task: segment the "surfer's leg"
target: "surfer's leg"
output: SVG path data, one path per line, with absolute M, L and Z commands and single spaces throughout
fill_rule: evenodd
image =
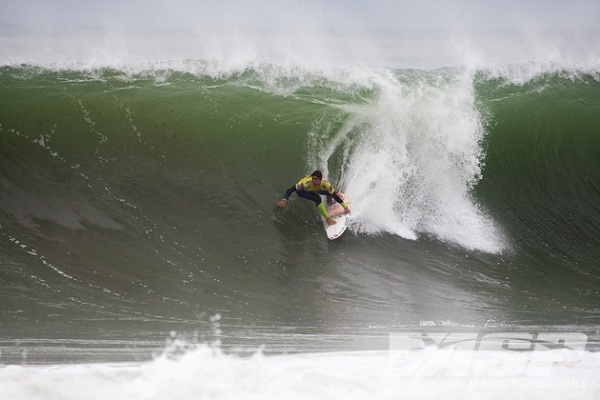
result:
M 309 200 L 313 201 L 315 203 L 318 210 L 323 216 L 326 219 L 330 218 L 329 214 L 327 212 L 325 207 L 322 202 L 321 196 L 318 194 L 314 192 L 298 191 L 297 194 L 298 196 L 303 198 Z

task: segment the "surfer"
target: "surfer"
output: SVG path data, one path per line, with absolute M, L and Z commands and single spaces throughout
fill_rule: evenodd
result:
M 322 203 L 321 194 L 325 195 L 334 199 L 343 207 L 345 213 L 350 213 L 350 210 L 348 206 L 329 182 L 324 179 L 321 171 L 315 170 L 310 176 L 306 176 L 301 179 L 294 185 L 288 189 L 282 199 L 278 201 L 277 206 L 282 207 L 286 205 L 290 195 L 295 191 L 299 197 L 315 202 L 318 210 L 323 216 L 328 224 L 332 225 L 336 223 L 334 219 L 330 217 L 325 207 Z

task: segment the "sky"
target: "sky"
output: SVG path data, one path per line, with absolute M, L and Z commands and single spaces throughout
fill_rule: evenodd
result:
M 600 61 L 600 0 L 268 0 L 0 0 L 0 64 L 29 63 L 48 63 L 60 61 L 118 63 L 162 59 L 210 59 L 242 64 L 249 62 L 280 62 L 291 64 L 376 64 L 384 66 L 431 68 L 461 64 L 493 64 L 525 61 L 529 58 L 546 62 L 564 61 L 597 65 Z
M 21 26 L 90 26 L 152 28 L 168 29 L 177 27 L 218 26 L 223 28 L 246 27 L 267 27 L 306 26 L 310 27 L 367 29 L 378 28 L 409 29 L 528 29 L 597 29 L 600 25 L 600 0 L 425 0 L 302 0 L 217 0 L 101 0 L 0 0 L 0 23 Z

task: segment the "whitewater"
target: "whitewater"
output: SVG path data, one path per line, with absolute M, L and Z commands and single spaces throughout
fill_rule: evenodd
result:
M 187 350 L 177 358 L 161 355 L 151 362 L 139 365 L 121 364 L 70 365 L 37 367 L 5 367 L 2 372 L 3 397 L 17 400 L 44 398 L 77 399 L 134 398 L 145 399 L 272 398 L 311 399 L 334 398 L 362 399 L 367 398 L 390 399 L 407 396 L 419 399 L 437 398 L 441 396 L 452 399 L 475 398 L 506 398 L 511 395 L 520 398 L 537 398 L 542 391 L 548 399 L 593 398 L 598 394 L 597 373 L 599 360 L 596 353 L 589 353 L 575 361 L 581 363 L 576 367 L 563 364 L 544 377 L 510 377 L 492 378 L 484 375 L 478 378 L 419 378 L 403 376 L 394 365 L 394 361 L 415 357 L 409 353 L 396 354 L 392 359 L 387 352 L 346 352 L 275 356 L 265 356 L 260 352 L 246 358 L 227 355 L 214 348 L 202 346 Z M 574 362 L 572 354 L 555 353 L 548 360 Z M 521 366 L 520 355 L 502 359 L 511 367 Z M 455 356 L 454 362 L 471 362 L 467 355 Z M 434 352 L 427 353 L 427 357 L 440 356 Z M 495 357 L 493 352 L 486 357 Z

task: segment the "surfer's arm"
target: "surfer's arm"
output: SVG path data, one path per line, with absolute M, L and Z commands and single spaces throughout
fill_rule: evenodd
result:
M 285 206 L 291 194 L 296 191 L 296 185 L 294 185 L 288 189 L 284 195 L 281 200 L 278 201 L 277 205 L 280 207 Z
M 338 194 L 338 192 L 334 192 L 332 196 L 336 201 L 337 202 L 346 210 L 348 209 L 348 206 L 345 202 Z
M 296 185 L 294 185 L 288 189 L 287 190 L 282 199 L 283 200 L 287 201 L 288 200 L 290 195 L 297 190 L 296 187 Z

